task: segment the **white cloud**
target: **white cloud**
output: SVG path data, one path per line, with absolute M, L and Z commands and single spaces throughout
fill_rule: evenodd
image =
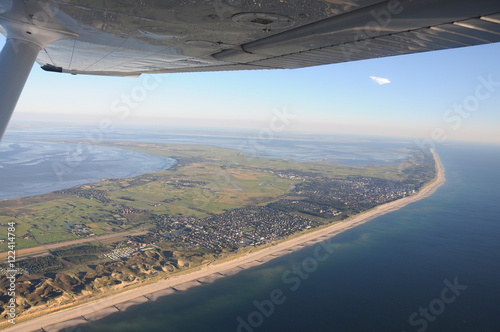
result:
M 369 77 L 376 83 L 380 85 L 388 84 L 392 82 L 390 80 L 386 78 L 383 78 L 372 76 Z

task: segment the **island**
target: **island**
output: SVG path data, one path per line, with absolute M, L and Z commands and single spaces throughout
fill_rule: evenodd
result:
M 45 326 L 55 330 L 95 320 L 128 307 L 213 281 L 310 245 L 317 244 L 341 232 L 427 196 L 444 182 L 444 169 L 435 151 L 413 150 L 410 156 L 398 165 L 358 167 L 334 164 L 329 161 L 309 162 L 251 157 L 243 155 L 240 151 L 209 146 L 129 143 L 107 143 L 111 146 L 174 158 L 177 162 L 173 168 L 130 178 L 111 179 L 37 196 L 0 201 L 0 237 L 0 247 L 6 240 L 9 224 L 16 224 L 16 325 L 8 324 L 8 266 L 2 265 L 4 273 L 0 278 L 0 307 L 5 318 L 0 327 L 12 331 L 36 331 Z M 6 245 L 1 257 L 4 262 L 8 256 Z

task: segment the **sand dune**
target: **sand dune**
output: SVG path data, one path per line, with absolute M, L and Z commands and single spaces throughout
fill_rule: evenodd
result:
M 134 289 L 106 298 L 37 318 L 27 322 L 16 325 L 5 330 L 11 332 L 17 331 L 22 332 L 41 331 L 41 326 L 46 331 L 56 331 L 65 327 L 85 322 L 84 318 L 90 321 L 119 310 L 124 310 L 130 306 L 142 303 L 176 291 L 185 291 L 191 287 L 201 285 L 204 280 L 211 280 L 216 274 L 226 276 L 234 275 L 247 268 L 259 265 L 272 259 L 302 249 L 306 246 L 310 246 L 330 238 L 335 235 L 369 221 L 375 218 L 427 197 L 445 182 L 444 168 L 437 154 L 432 150 L 436 162 L 437 172 L 436 179 L 420 190 L 418 194 L 381 205 L 373 209 L 330 226 L 289 240 L 230 261 L 218 264 L 214 264 L 188 274 L 163 280 L 159 282 Z

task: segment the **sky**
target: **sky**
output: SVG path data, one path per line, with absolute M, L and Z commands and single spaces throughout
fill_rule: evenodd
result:
M 88 122 L 96 126 L 100 123 L 125 124 L 153 124 L 157 126 L 206 128 L 210 127 L 251 130 L 263 132 L 267 130 L 313 134 L 348 134 L 431 139 L 439 141 L 454 140 L 491 142 L 500 143 L 500 67 L 498 63 L 500 43 L 486 45 L 361 61 L 291 70 L 276 70 L 146 75 L 136 78 L 127 78 L 61 74 L 44 72 L 35 64 L 16 109 L 11 126 L 22 120 L 53 120 L 80 122 Z M 5 42 L 1 36 L 0 47 Z

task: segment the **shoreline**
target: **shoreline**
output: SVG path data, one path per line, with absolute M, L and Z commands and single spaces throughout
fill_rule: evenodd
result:
M 434 158 L 436 170 L 436 177 L 422 188 L 416 195 L 410 196 L 381 205 L 337 223 L 287 240 L 271 246 L 222 263 L 202 267 L 201 269 L 179 276 L 168 278 L 152 284 L 146 285 L 105 298 L 96 300 L 82 305 L 69 308 L 17 324 L 3 330 L 11 332 L 20 331 L 24 332 L 35 331 L 57 331 L 73 326 L 98 320 L 110 314 L 125 310 L 131 306 L 155 300 L 160 297 L 179 291 L 183 291 L 195 286 L 206 284 L 223 277 L 233 275 L 248 268 L 263 264 L 273 259 L 321 242 L 347 230 L 372 220 L 377 217 L 397 210 L 409 204 L 423 199 L 434 193 L 445 181 L 445 170 L 437 153 L 431 149 Z

